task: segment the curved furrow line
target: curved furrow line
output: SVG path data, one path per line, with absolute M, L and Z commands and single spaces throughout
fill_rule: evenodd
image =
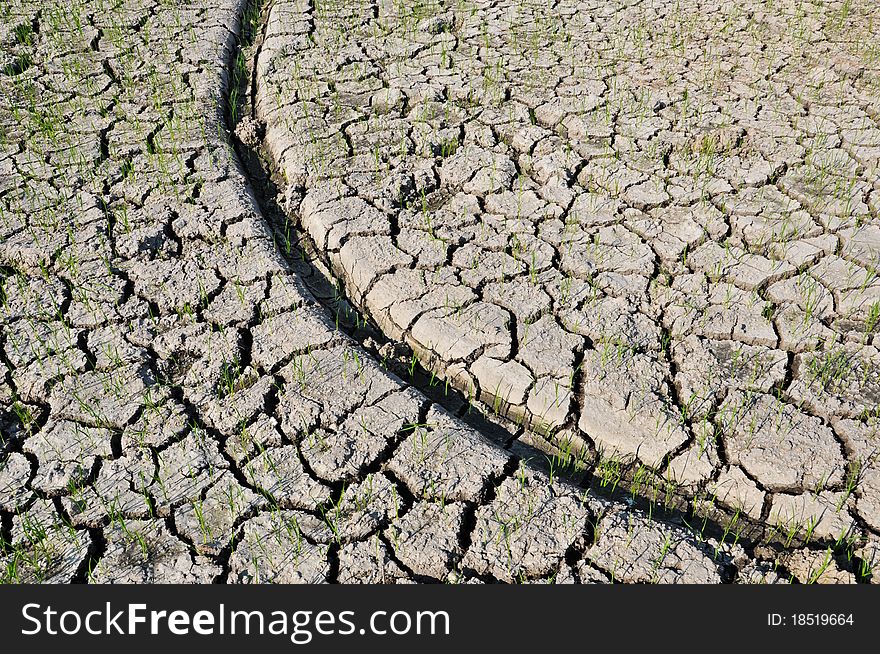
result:
M 258 135 L 276 176 L 284 207 L 354 304 L 442 381 L 528 429 L 522 438 L 551 451 L 580 451 L 591 469 L 625 479 L 640 494 L 670 495 L 713 504 L 723 517 L 837 541 L 860 531 L 875 533 L 878 354 L 873 343 L 878 220 L 873 122 L 876 70 L 856 35 L 870 25 L 872 9 L 840 18 L 826 7 L 783 24 L 760 8 L 601 3 L 427 2 L 412 6 L 389 2 L 313 3 L 277 0 L 270 7 L 254 75 L 250 131 Z M 802 79 L 803 66 L 821 67 L 791 24 L 821 24 L 833 62 L 815 79 Z M 772 56 L 761 46 L 769 36 L 802 56 Z M 838 39 L 843 19 L 851 38 Z

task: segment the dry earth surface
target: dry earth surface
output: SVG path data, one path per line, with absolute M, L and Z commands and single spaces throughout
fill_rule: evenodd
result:
M 11 0 L 0 9 L 0 578 L 14 582 L 693 582 L 868 582 L 880 579 L 880 462 L 877 458 L 880 385 L 880 216 L 880 9 L 871 3 L 747 2 L 728 8 L 696 2 L 361 2 L 206 0 Z

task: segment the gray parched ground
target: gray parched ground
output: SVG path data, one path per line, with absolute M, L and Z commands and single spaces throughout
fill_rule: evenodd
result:
M 6 582 L 583 583 L 880 583 L 880 5 L 871 1 L 771 0 L 725 3 L 682 0 L 11 0 L 0 5 L 0 579 Z

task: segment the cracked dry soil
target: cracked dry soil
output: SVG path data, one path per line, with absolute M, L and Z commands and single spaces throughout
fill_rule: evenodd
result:
M 200 0 L 11 0 L 0 11 L 0 575 L 8 582 L 636 583 L 871 582 L 880 577 L 880 470 L 877 447 L 880 163 L 878 9 L 869 3 L 748 2 L 731 9 L 695 2 L 376 2 Z

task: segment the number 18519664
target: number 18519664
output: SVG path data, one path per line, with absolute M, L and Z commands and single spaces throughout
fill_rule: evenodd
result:
M 790 614 L 770 613 L 767 616 L 767 626 L 852 626 L 854 623 L 854 618 L 852 613 L 794 613 Z

